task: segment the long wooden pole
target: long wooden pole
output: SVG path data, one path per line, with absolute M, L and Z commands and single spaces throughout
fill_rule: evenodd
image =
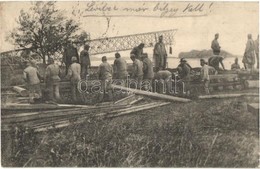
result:
M 112 106 L 99 106 L 90 108 L 86 108 L 68 109 L 52 111 L 35 112 L 29 113 L 21 114 L 5 116 L 2 116 L 2 123 L 14 123 L 27 121 L 31 120 L 40 119 L 44 118 L 61 116 L 74 115 L 89 113 L 89 112 L 94 110 L 107 111 L 123 108 L 124 108 L 130 105 L 117 105 L 119 106 L 114 105 Z
M 192 100 L 188 99 L 177 97 L 161 94 L 157 93 L 149 92 L 141 90 L 134 89 L 121 86 L 117 85 L 112 85 L 111 84 L 112 88 L 116 89 L 123 90 L 135 93 L 136 94 L 142 95 L 154 98 L 165 100 L 177 102 L 188 102 Z
M 259 96 L 259 94 L 257 93 L 241 93 L 239 94 L 224 94 L 210 95 L 198 96 L 199 99 L 207 99 L 216 98 L 220 99 L 221 98 L 231 98 L 235 97 L 248 96 Z

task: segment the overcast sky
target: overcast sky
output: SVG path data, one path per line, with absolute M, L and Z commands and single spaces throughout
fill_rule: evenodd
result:
M 81 23 L 81 29 L 91 34 L 91 38 L 109 37 L 164 30 L 171 29 L 179 29 L 175 35 L 175 41 L 176 43 L 173 49 L 176 56 L 183 51 L 189 51 L 193 49 L 200 50 L 205 49 L 209 49 L 215 33 L 219 33 L 220 35 L 219 43 L 224 50 L 236 55 L 243 55 L 248 32 L 252 34 L 254 39 L 257 37 L 259 28 L 258 29 L 259 13 L 258 2 L 214 2 L 210 9 L 205 10 L 207 15 L 198 17 L 176 17 L 172 18 L 156 17 L 131 17 L 128 12 L 128 17 L 116 17 L 118 16 L 109 17 L 110 21 L 110 25 L 107 29 L 108 21 L 106 17 L 82 17 L 85 13 L 74 16 L 72 14 L 72 10 L 75 9 L 82 12 L 86 7 L 86 2 L 57 2 L 57 9 L 64 10 L 64 14 L 71 18 L 76 19 Z M 30 2 L 1 2 L 0 18 L 1 28 L 0 35 L 1 39 L 0 52 L 14 49 L 14 46 L 5 41 L 5 37 L 13 28 L 17 26 L 15 21 L 18 17 L 21 9 L 28 10 L 31 4 Z M 156 2 L 153 3 L 143 4 L 143 2 L 124 2 L 119 4 L 119 6 L 146 6 L 150 7 L 156 5 Z M 171 2 L 170 6 L 178 7 L 182 5 L 188 5 L 184 2 L 182 3 Z M 148 12 L 143 15 L 148 16 L 157 15 L 157 13 Z M 95 15 L 100 13 L 88 12 L 89 16 L 91 14 Z M 204 7 L 209 4 L 209 1 Z M 119 12 L 112 14 L 118 14 Z

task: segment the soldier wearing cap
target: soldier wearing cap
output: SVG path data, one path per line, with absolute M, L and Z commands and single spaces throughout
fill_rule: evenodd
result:
M 86 75 L 90 72 L 89 71 L 91 64 L 89 55 L 89 51 L 88 53 L 90 47 L 89 45 L 85 45 L 84 48 L 84 50 L 80 52 L 80 56 L 81 72 L 81 77 L 82 79 L 86 79 Z
M 154 61 L 156 70 L 165 70 L 166 68 L 167 52 L 165 46 L 165 44 L 163 42 L 163 36 L 161 36 L 163 35 L 159 36 L 159 42 L 156 43 L 154 47 Z
M 45 73 L 45 77 L 46 87 L 48 91 L 50 100 L 55 102 L 60 100 L 59 86 L 60 78 L 60 70 L 59 65 L 55 64 L 53 58 L 50 58 L 49 60 L 49 64 L 46 69 Z
M 141 58 L 143 54 L 143 49 L 145 45 L 144 43 L 140 43 L 138 46 L 134 47 L 130 53 L 131 54 L 133 54 L 137 57 L 135 58 L 141 60 Z
M 191 68 L 187 62 L 184 58 L 181 58 L 179 66 L 177 68 L 178 73 L 181 80 L 182 81 L 185 83 L 186 90 L 188 95 L 190 94 L 190 78 Z
M 153 65 L 152 61 L 148 58 L 148 54 L 146 53 L 144 53 L 142 58 L 143 66 L 143 75 L 144 73 L 143 78 L 145 80 L 152 80 L 154 78 Z
M 70 79 L 71 85 L 71 91 L 73 102 L 76 103 L 78 102 L 79 94 L 77 87 L 78 83 L 81 79 L 80 74 L 81 76 L 81 67 L 79 63 L 77 63 L 77 59 L 76 57 L 72 57 L 71 61 L 72 63 L 69 68 L 68 70 L 67 79 Z
M 140 89 L 141 89 L 142 82 L 144 73 L 143 72 L 143 65 L 142 61 L 138 60 L 134 54 L 130 54 L 132 55 L 130 57 L 133 62 L 132 77 L 134 79 L 137 81 L 138 85 L 137 87 Z
M 220 48 L 221 48 L 218 41 L 219 35 L 217 32 L 215 35 L 215 37 L 211 44 L 211 48 L 212 48 L 214 56 L 215 55 L 219 55 L 220 53 Z
M 29 101 L 30 103 L 34 103 L 34 98 L 38 98 L 37 99 L 41 98 L 42 95 L 40 85 L 40 79 L 42 78 L 39 73 L 37 69 L 38 68 L 33 67 L 31 62 L 27 61 L 26 64 L 27 67 L 26 67 L 23 72 L 25 82 L 26 81 L 29 92 Z
M 200 65 L 202 66 L 200 74 L 202 82 L 204 83 L 204 89 L 206 94 L 207 94 L 211 93 L 209 91 L 209 86 L 210 80 L 209 75 L 216 74 L 216 70 L 212 67 L 207 65 L 206 61 L 204 59 L 200 59 Z
M 100 95 L 99 100 L 100 102 L 104 101 L 104 97 L 107 93 L 108 94 L 109 100 L 113 100 L 113 95 L 111 86 L 112 82 L 113 69 L 111 65 L 107 62 L 107 58 L 108 57 L 104 56 L 102 58 L 102 63 L 99 65 L 98 72 L 99 79 L 101 80 L 102 90 L 101 94 Z
M 127 69 L 127 64 L 125 60 L 126 59 L 123 59 L 119 53 L 115 53 L 114 67 L 114 78 L 117 79 L 127 79 L 128 74 Z

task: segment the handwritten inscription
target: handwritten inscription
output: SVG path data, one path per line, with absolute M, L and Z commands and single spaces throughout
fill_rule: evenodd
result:
M 199 16 L 206 15 L 211 12 L 211 9 L 214 3 L 206 2 L 133 2 L 102 2 L 97 1 L 93 2 L 82 2 L 86 6 L 83 15 L 87 17 L 88 16 L 127 16 L 162 17 L 180 17 L 195 16 Z

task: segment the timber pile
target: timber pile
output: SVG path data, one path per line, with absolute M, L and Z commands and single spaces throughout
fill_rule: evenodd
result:
M 142 104 L 138 105 L 133 105 L 144 99 L 142 96 L 137 96 L 134 94 L 132 94 L 127 97 L 120 100 L 114 103 L 108 102 L 96 105 L 97 106 L 77 105 L 71 105 L 59 104 L 55 105 L 45 104 L 34 105 L 24 104 L 8 104 L 3 107 L 3 111 L 12 110 L 16 110 L 11 113 L 2 113 L 2 130 L 9 130 L 16 126 L 20 126 L 21 125 L 29 129 L 33 129 L 38 132 L 47 130 L 52 129 L 65 127 L 70 125 L 84 122 L 87 118 L 92 117 L 112 118 L 132 113 L 150 109 L 162 106 L 169 104 L 169 102 L 162 102 L 154 101 L 151 103 Z M 26 110 L 26 113 L 19 113 L 18 109 Z

